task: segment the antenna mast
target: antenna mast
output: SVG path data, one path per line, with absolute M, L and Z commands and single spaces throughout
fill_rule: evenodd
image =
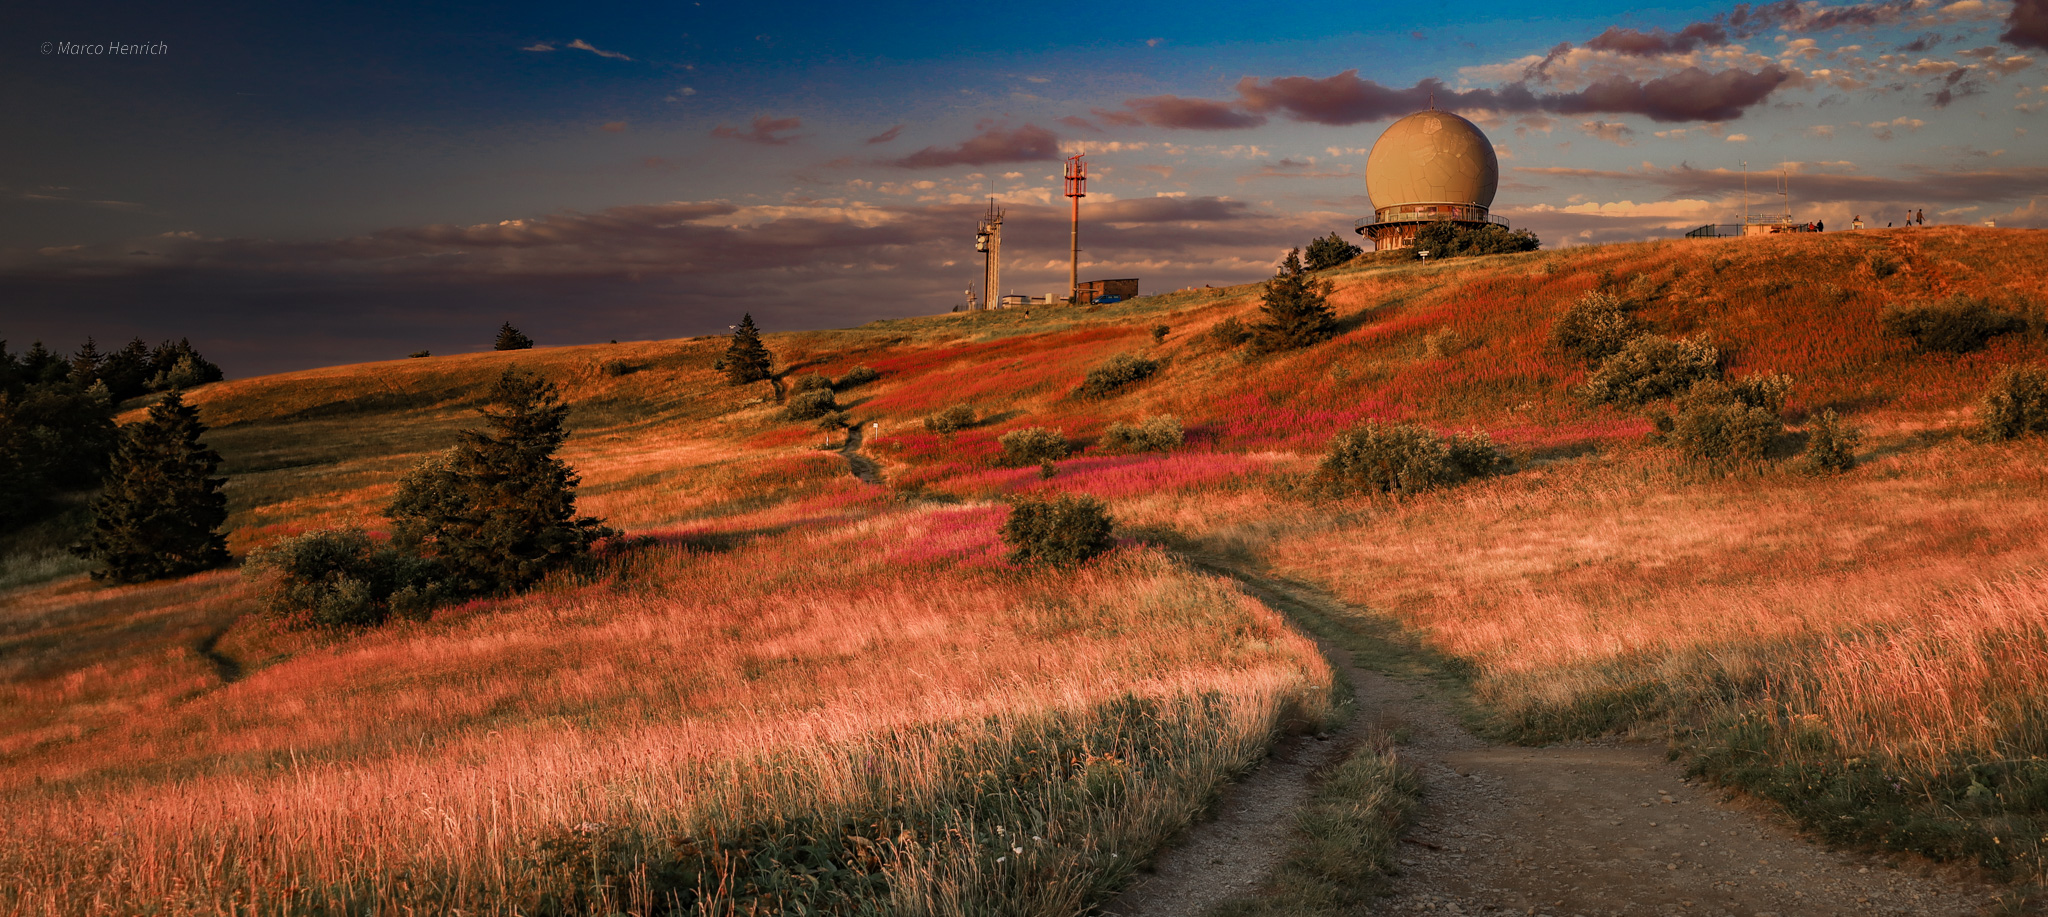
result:
M 1085 196 L 1086 168 L 1082 153 L 1068 158 L 1065 177 L 1065 194 L 1072 202 L 1070 269 L 1070 294 L 1068 303 L 1079 304 L 1078 265 L 1078 235 L 1080 199 Z
M 1004 211 L 996 205 L 992 187 L 988 207 L 979 225 L 976 237 L 976 249 L 984 254 L 984 276 L 982 310 L 994 309 L 1000 306 L 1000 242 Z
M 1743 221 L 1745 227 L 1749 224 L 1749 189 L 1747 175 L 1747 163 L 1745 159 L 1742 163 L 1744 182 L 1744 198 Z M 1746 227 L 1743 234 L 1747 234 Z

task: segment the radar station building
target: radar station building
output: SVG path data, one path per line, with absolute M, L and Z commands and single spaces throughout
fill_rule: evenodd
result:
M 1507 220 L 1489 214 L 1498 186 L 1498 161 L 1490 140 L 1471 122 L 1457 114 L 1431 109 L 1407 115 L 1388 127 L 1372 147 L 1366 167 L 1367 190 L 1375 210 L 1374 217 L 1358 221 L 1355 231 L 1373 241 L 1377 251 L 1411 247 L 1418 230 L 1434 222 L 1451 222 L 1474 229 L 1488 225 L 1508 226 Z

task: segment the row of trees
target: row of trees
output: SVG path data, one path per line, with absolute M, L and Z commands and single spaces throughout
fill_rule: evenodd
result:
M 119 443 L 114 420 L 120 402 L 155 391 L 174 390 L 219 380 L 222 372 L 186 340 L 150 347 L 137 338 L 111 354 L 102 354 L 90 339 L 71 356 L 63 357 L 36 343 L 24 353 L 14 355 L 0 340 L 0 530 L 16 527 L 48 514 L 61 494 L 96 488 L 109 469 L 109 459 Z

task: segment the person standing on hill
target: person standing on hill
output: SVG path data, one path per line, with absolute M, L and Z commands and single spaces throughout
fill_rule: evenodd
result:
M 1920 209 L 1916 211 L 1916 218 L 1918 225 L 1923 226 L 1925 225 L 1924 213 L 1924 209 Z

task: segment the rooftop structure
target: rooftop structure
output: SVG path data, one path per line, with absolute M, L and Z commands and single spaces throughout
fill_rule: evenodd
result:
M 1367 190 L 1375 209 L 1374 217 L 1358 221 L 1356 232 L 1372 240 L 1379 250 L 1410 247 L 1417 231 L 1430 223 L 1447 221 L 1470 226 L 1507 225 L 1507 221 L 1489 213 L 1498 186 L 1499 166 L 1491 141 L 1472 122 L 1455 114 L 1431 109 L 1408 115 L 1387 128 L 1373 146 L 1366 167 Z

